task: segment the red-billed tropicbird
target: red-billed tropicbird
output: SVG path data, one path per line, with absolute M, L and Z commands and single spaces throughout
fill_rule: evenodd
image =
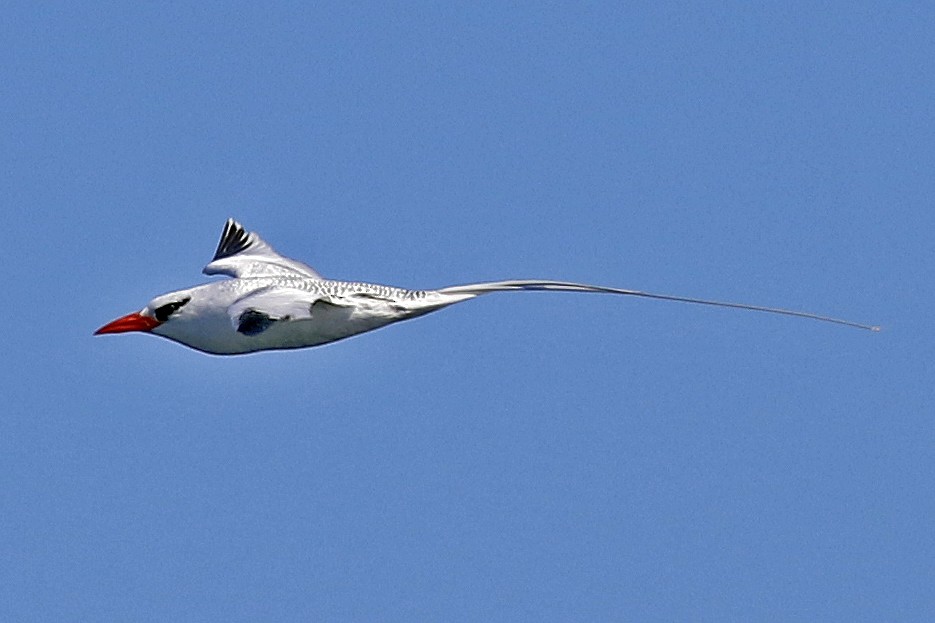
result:
M 367 283 L 326 280 L 309 266 L 279 254 L 255 233 L 246 231 L 236 220 L 228 219 L 213 259 L 202 271 L 208 275 L 222 274 L 234 277 L 158 296 L 140 311 L 120 318 L 98 329 L 96 334 L 142 331 L 159 335 L 207 353 L 223 355 L 317 346 L 425 314 L 490 292 L 525 290 L 607 293 L 768 312 L 813 319 L 876 331 L 877 327 L 800 311 L 683 297 L 567 282 L 538 280 L 513 280 L 455 286 L 433 290 L 412 290 Z

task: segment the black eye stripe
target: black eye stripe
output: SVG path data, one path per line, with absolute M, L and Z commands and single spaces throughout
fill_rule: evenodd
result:
M 155 309 L 153 313 L 157 321 L 166 322 L 171 315 L 190 301 L 191 297 L 186 297 L 186 298 L 176 302 L 172 302 L 161 306 Z

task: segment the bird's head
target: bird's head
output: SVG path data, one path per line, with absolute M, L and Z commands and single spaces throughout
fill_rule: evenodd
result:
M 241 290 L 236 287 L 237 280 L 210 283 L 161 295 L 154 298 L 141 310 L 119 318 L 97 329 L 95 335 L 135 332 L 150 333 L 183 344 L 200 351 L 216 354 L 232 354 L 256 349 L 256 344 L 243 344 L 244 336 L 236 332 L 227 311 L 229 306 L 241 295 Z
M 187 290 L 162 295 L 155 298 L 143 309 L 117 319 L 103 326 L 96 331 L 95 335 L 138 331 L 147 332 L 165 333 L 171 324 L 177 323 L 187 315 L 186 306 L 192 301 L 192 292 Z

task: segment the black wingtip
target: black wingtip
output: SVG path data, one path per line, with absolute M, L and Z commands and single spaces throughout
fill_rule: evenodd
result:
M 229 218 L 226 223 L 221 235 L 220 240 L 212 261 L 230 257 L 242 252 L 252 246 L 253 241 L 249 233 L 234 218 Z

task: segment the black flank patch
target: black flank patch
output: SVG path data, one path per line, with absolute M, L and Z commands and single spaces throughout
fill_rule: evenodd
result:
M 253 336 L 261 333 L 270 327 L 275 321 L 272 317 L 262 312 L 252 309 L 247 309 L 240 316 L 237 331 L 248 336 Z

